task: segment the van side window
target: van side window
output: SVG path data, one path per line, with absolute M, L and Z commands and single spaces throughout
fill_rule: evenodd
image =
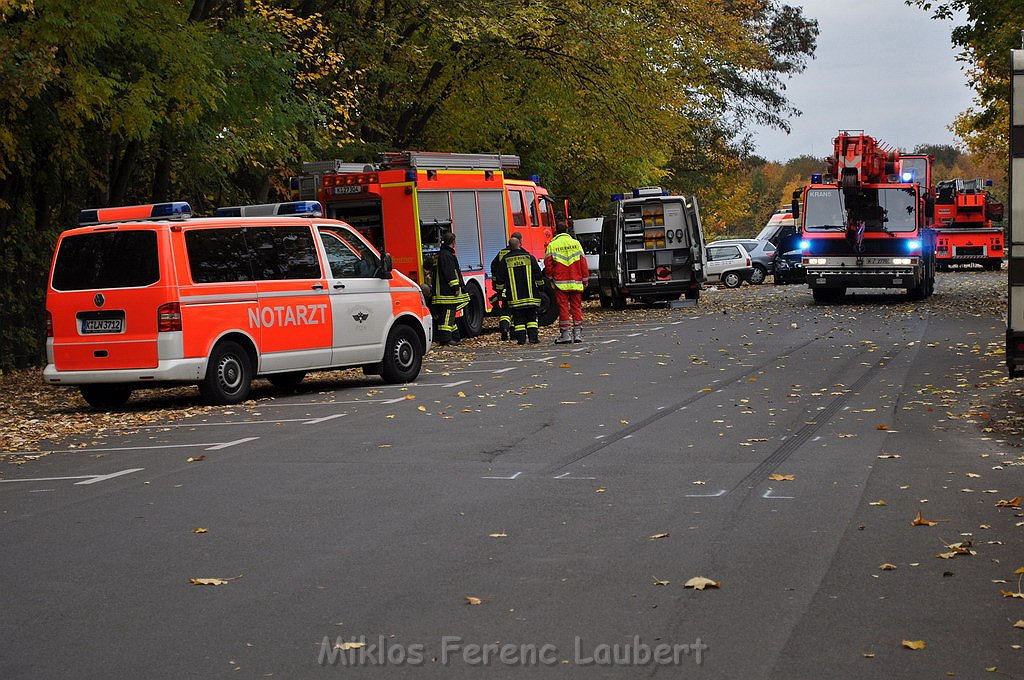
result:
M 313 279 L 321 277 L 320 265 L 310 228 L 304 226 L 288 227 L 251 227 L 245 229 L 245 239 L 251 253 L 253 270 L 257 280 Z
M 185 231 L 185 241 L 192 281 L 196 283 L 216 283 L 253 280 L 246 243 L 240 228 L 213 228 L 209 229 L 192 229 Z
M 516 190 L 509 190 L 509 195 L 514 226 L 526 226 L 526 221 L 522 193 Z
M 352 236 L 341 233 L 321 228 L 320 232 L 333 278 L 373 278 L 378 268 L 378 261 L 375 255 L 360 241 Z

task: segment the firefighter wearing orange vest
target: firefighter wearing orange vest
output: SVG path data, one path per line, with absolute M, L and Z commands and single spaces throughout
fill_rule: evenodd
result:
M 433 276 L 433 295 L 431 301 L 432 312 L 437 324 L 437 332 L 436 339 L 439 345 L 444 346 L 459 343 L 457 320 L 457 312 L 469 304 L 469 295 L 466 291 L 461 269 L 454 250 L 455 236 L 453 232 L 445 232 L 441 238 L 441 247 L 438 253 Z
M 559 221 L 556 226 L 556 236 L 547 244 L 545 259 L 545 274 L 554 284 L 556 298 L 559 308 L 559 335 L 554 344 L 582 343 L 582 294 L 589 280 L 589 271 L 581 244 L 569 234 L 569 225 L 563 221 Z

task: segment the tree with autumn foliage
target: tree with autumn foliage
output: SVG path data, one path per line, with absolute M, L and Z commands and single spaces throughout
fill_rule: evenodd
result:
M 985 167 L 999 167 L 998 171 L 991 174 L 998 185 L 1005 186 L 1008 151 L 1006 133 L 1009 123 L 1010 50 L 1021 48 L 1021 32 L 1024 28 L 1024 4 L 1018 0 L 906 0 L 908 5 L 914 5 L 932 13 L 936 19 L 957 21 L 960 17 L 966 17 L 966 22 L 953 30 L 952 43 L 962 50 L 959 58 L 967 64 L 966 72 L 975 93 L 973 106 L 957 116 L 952 125 L 953 130 Z

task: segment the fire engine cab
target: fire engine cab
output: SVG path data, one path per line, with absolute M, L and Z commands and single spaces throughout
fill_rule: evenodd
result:
M 936 251 L 937 265 L 940 270 L 947 269 L 954 264 L 981 264 L 985 269 L 998 270 L 1002 267 L 1004 236 L 1002 227 L 993 227 L 992 220 L 1002 221 L 1003 215 L 1003 205 L 993 201 L 992 194 L 985 188 L 992 183 L 981 179 L 965 180 L 959 178 L 940 182 L 936 186 L 935 207 Z
M 862 131 L 842 131 L 834 140 L 834 153 L 827 173 L 813 175 L 808 186 L 794 193 L 792 211 L 801 228 L 802 262 L 815 302 L 826 302 L 840 298 L 850 287 L 901 288 L 908 290 L 911 299 L 922 299 L 932 294 L 935 280 L 935 233 L 929 226 L 931 210 L 930 185 L 931 157 L 900 155 L 899 151 L 889 150 Z
M 481 333 L 484 315 L 490 311 L 488 301 L 492 294 L 490 264 L 497 253 L 505 247 L 511 232 L 521 232 L 523 247 L 543 262 L 545 247 L 555 233 L 555 202 L 536 176 L 524 180 L 507 178 L 505 172 L 520 168 L 518 155 L 417 152 L 381 153 L 379 162 L 372 164 L 348 163 L 338 160 L 304 163 L 302 176 L 294 181 L 300 199 L 321 201 L 327 217 L 342 220 L 353 226 L 378 249 L 393 254 L 395 268 L 422 285 L 429 301 L 431 290 L 430 273 L 440 247 L 441 233 L 452 230 L 456 237 L 455 249 L 471 301 L 459 321 L 461 335 L 468 338 Z M 548 326 L 557 316 L 557 308 L 546 291 L 541 293 L 540 323 Z
M 314 202 L 224 208 L 220 217 L 193 218 L 186 202 L 82 211 L 79 227 L 61 233 L 51 267 L 47 297 L 48 337 L 44 379 L 48 384 L 78 386 L 87 402 L 97 408 L 116 408 L 129 399 L 132 390 L 177 383 L 197 383 L 206 402 L 223 404 L 238 403 L 248 396 L 252 379 L 262 375 L 281 388 L 295 387 L 310 370 L 357 367 L 393 383 L 414 381 L 432 341 L 432 317 L 418 285 L 399 271 L 392 271 L 391 255 L 379 252 L 348 224 L 320 217 L 323 207 Z

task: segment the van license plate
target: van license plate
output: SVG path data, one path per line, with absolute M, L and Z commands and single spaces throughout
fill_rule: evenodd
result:
M 81 333 L 86 334 L 117 333 L 123 333 L 123 319 L 119 318 L 111 319 L 81 319 Z
M 338 186 L 333 188 L 333 193 L 337 195 L 338 194 L 354 194 L 363 193 L 364 187 L 360 185 L 346 185 L 344 186 Z

